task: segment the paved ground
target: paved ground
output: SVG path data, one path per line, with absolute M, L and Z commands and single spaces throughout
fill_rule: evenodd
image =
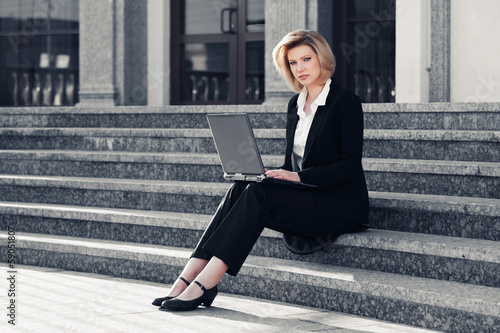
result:
M 245 332 L 328 332 L 342 333 L 351 332 L 421 333 L 430 331 L 306 307 L 225 294 L 219 294 L 211 308 L 200 308 L 195 311 L 183 313 L 162 312 L 150 304 L 153 299 L 164 294 L 167 286 L 161 284 L 107 277 L 99 275 L 27 266 L 16 266 L 15 280 L 8 281 L 11 276 L 5 264 L 0 269 L 0 307 L 4 313 L 0 317 L 0 332 L 83 332 L 87 333 L 110 332 Z M 9 305 L 12 298 L 15 302 L 15 326 L 8 324 L 10 311 Z M 15 298 L 9 296 L 9 290 L 15 290 Z

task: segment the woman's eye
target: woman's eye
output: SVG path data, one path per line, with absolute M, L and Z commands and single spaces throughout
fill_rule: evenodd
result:
M 312 58 L 309 57 L 307 57 L 303 59 L 305 60 L 303 61 L 308 61 Z
M 297 63 L 293 61 L 289 63 L 291 64 L 289 65 L 295 65 Z

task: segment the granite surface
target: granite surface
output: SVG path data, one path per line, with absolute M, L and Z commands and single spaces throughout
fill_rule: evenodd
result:
M 216 151 L 212 137 L 208 129 L 79 129 L 67 128 L 63 129 L 49 128 L 30 128 L 18 129 L 2 128 L 0 132 L 1 139 L 0 144 L 0 149 L 49 149 L 95 151 L 119 151 L 142 152 L 178 152 L 201 153 L 216 153 Z M 284 130 L 269 129 L 267 130 L 256 130 L 257 143 L 261 154 L 284 154 Z
M 308 256 L 293 255 L 285 249 L 279 233 L 266 230 L 253 249 L 252 254 L 260 256 L 328 264 L 438 279 L 481 285 L 500 287 L 500 250 L 495 242 L 444 237 L 428 236 L 424 238 L 420 235 L 374 230 L 361 233 L 342 236 L 325 251 Z M 110 240 L 190 248 L 195 247 L 209 220 L 210 215 L 168 215 L 156 216 L 147 212 L 133 216 L 131 210 L 114 210 L 107 208 L 97 209 L 59 206 L 52 209 L 50 205 L 12 204 L 3 203 L 0 207 L 1 220 L 0 227 L 5 229 L 9 226 L 14 227 L 17 232 L 24 232 Z
M 286 103 L 281 104 L 253 105 L 178 105 L 156 106 L 103 106 L 103 105 L 80 107 L 66 107 L 68 106 L 35 108 L 31 107 L 0 107 L 0 114 L 30 114 L 34 115 L 75 113 L 76 114 L 111 114 L 134 113 L 140 114 L 157 113 L 178 113 L 182 114 L 197 113 L 214 113 L 218 112 L 223 113 L 282 113 L 286 112 Z M 467 102 L 435 102 L 431 103 L 362 103 L 364 112 L 386 112 L 390 113 L 407 112 L 412 113 L 416 112 L 429 113 L 491 113 L 500 112 L 500 102 L 481 102 L 477 103 Z
M 0 144 L 0 149 L 53 149 L 76 150 L 117 151 L 146 152 L 172 152 L 215 153 L 215 148 L 209 130 L 205 129 L 52 129 L 11 129 L 5 128 L 0 130 L 1 139 Z M 398 130 L 365 130 L 364 150 L 362 155 L 369 158 L 386 158 L 440 160 L 500 162 L 500 131 L 452 131 Z M 284 131 L 275 129 L 256 129 L 255 133 L 261 154 L 280 155 L 284 154 Z
M 172 153 L 168 154 L 124 153 L 37 151 L 0 151 L 0 174 L 44 175 L 80 177 L 121 178 L 160 180 L 171 180 L 213 182 L 225 182 L 218 157 L 214 154 L 190 154 Z M 364 168 L 369 190 L 374 191 L 433 194 L 490 198 L 500 198 L 500 164 L 492 163 L 377 159 L 364 159 Z M 269 167 L 279 167 L 283 162 L 283 156 L 265 156 L 265 165 Z
M 451 0 L 443 0 L 439 1 L 431 1 L 429 5 L 430 7 L 430 54 L 429 89 L 429 102 L 450 102 L 450 92 L 451 88 L 450 75 L 450 42 L 451 40 L 450 36 Z
M 277 259 L 250 257 L 237 278 L 225 277 L 219 286 L 221 291 L 265 298 L 339 311 L 423 327 L 430 327 L 450 332 L 464 329 L 468 332 L 494 332 L 500 321 L 498 314 L 498 290 L 494 288 L 458 284 L 451 282 L 429 280 L 383 273 L 366 275 L 363 271 L 345 268 L 341 270 L 334 267 L 317 264 L 288 261 L 281 261 Z M 139 253 L 136 246 L 105 246 L 108 250 L 104 252 L 88 247 L 97 242 L 68 242 L 64 245 L 55 246 L 39 241 L 26 239 L 19 242 L 20 247 L 24 247 L 19 259 L 22 264 L 41 264 L 48 267 L 98 273 L 113 276 L 140 279 L 146 281 L 172 282 L 178 275 L 189 254 L 187 251 L 171 251 L 142 247 Z
M 2 198 L 7 198 L 11 201 L 48 203 L 70 205 L 168 211 L 191 213 L 212 214 L 229 184 L 225 183 L 208 183 L 117 179 L 67 178 L 43 176 L 0 176 L 0 193 Z M 376 228 L 474 238 L 481 238 L 500 241 L 500 202 L 496 199 L 453 197 L 397 193 L 370 192 L 370 224 Z
M 433 130 L 494 130 L 498 131 L 500 128 L 500 112 L 453 112 L 424 112 L 420 111 L 408 112 L 374 111 L 368 111 L 364 109 L 364 121 L 365 129 L 407 129 L 412 130 L 416 129 Z
M 257 106 L 243 105 L 219 106 L 201 105 L 197 106 L 132 107 L 80 107 L 76 108 L 64 107 L 26 108 L 22 107 L 10 108 L 0 108 L 0 127 L 101 127 L 135 128 L 208 128 L 205 113 L 248 113 L 254 128 L 284 128 L 286 105 L 263 105 Z M 477 130 L 500 130 L 500 103 L 465 103 L 389 104 L 363 104 L 366 129 L 388 129 Z
M 498 242 L 500 238 L 500 103 L 430 103 L 426 104 L 364 104 L 365 118 L 364 166 L 370 191 L 370 225 L 375 228 L 362 233 L 342 236 L 325 251 L 309 256 L 296 256 L 285 250 L 279 233 L 266 230 L 256 244 L 250 258 L 237 279 L 224 278 L 222 290 L 352 313 L 446 331 L 493 332 L 500 324 L 500 270 Z M 222 182 L 219 165 L 204 113 L 249 112 L 266 166 L 281 165 L 284 140 L 285 105 L 246 106 L 212 106 L 37 108 L 0 108 L 0 149 L 34 149 L 30 151 L 0 151 L 0 228 L 14 225 L 18 233 L 29 232 L 30 236 L 19 235 L 19 259 L 24 263 L 168 283 L 176 278 L 208 222 L 229 184 Z M 0 240 L 1 256 L 5 256 L 4 240 Z M 41 151 L 58 148 L 65 151 Z

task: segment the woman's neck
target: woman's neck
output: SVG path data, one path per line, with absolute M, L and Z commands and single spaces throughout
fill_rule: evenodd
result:
M 324 86 L 324 84 L 320 85 L 313 85 L 306 87 L 307 91 L 307 95 L 304 107 L 304 111 L 307 117 L 311 114 L 311 105 L 316 99 L 321 92 Z
M 306 104 L 307 102 L 310 104 L 314 102 L 323 89 L 324 88 L 324 84 L 320 85 L 313 85 L 306 87 L 307 91 L 307 99 Z

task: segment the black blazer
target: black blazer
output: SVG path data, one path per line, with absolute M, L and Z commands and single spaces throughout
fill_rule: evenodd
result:
M 360 98 L 338 85 L 336 81 L 332 79 L 329 93 L 324 106 L 319 106 L 317 110 L 307 138 L 303 161 L 303 170 L 298 172 L 301 182 L 318 186 L 322 189 L 315 190 L 315 201 L 317 212 L 331 220 L 359 224 L 367 224 L 369 207 L 367 187 L 362 166 L 363 132 L 363 114 Z M 284 169 L 292 171 L 292 159 L 293 141 L 298 120 L 297 109 L 298 94 L 290 99 L 288 106 L 286 134 L 287 145 L 286 149 Z

